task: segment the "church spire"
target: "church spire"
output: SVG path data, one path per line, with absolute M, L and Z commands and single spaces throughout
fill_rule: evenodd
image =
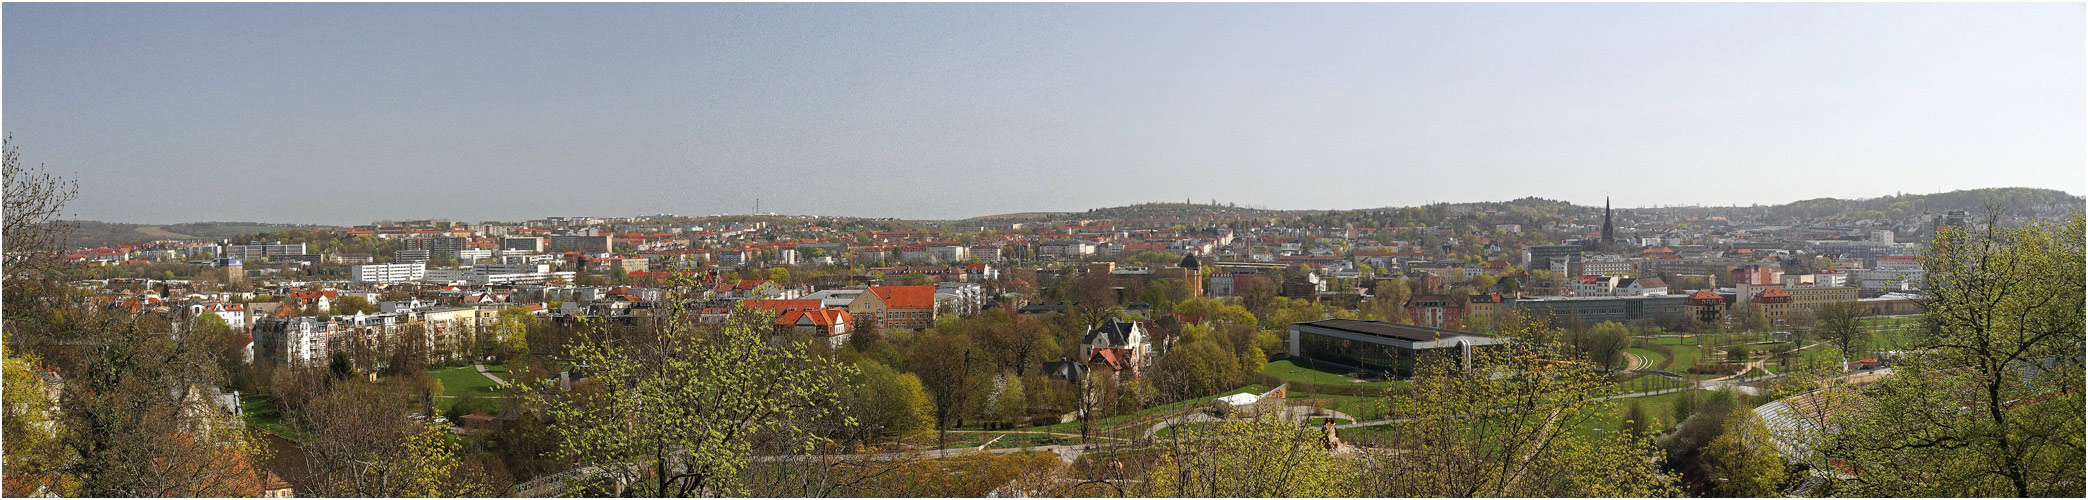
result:
M 1605 245 L 1611 245 L 1615 243 L 1614 232 L 1614 227 L 1612 221 L 1612 213 L 1610 199 L 1606 195 L 1605 200 L 1605 205 L 1604 220 L 1601 233 L 1601 242 Z

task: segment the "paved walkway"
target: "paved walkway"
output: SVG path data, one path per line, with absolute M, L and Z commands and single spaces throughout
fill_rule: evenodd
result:
M 474 366 L 478 372 L 498 385 L 503 387 L 509 384 L 506 381 L 499 377 L 492 374 L 481 364 L 475 361 Z
M 1628 351 L 1623 353 L 1629 362 L 1624 371 L 1637 371 L 1647 368 L 1651 363 L 1640 355 Z

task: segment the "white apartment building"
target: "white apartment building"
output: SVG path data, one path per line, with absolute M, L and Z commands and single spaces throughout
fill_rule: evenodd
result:
M 400 283 L 420 281 L 426 277 L 425 263 L 409 263 L 407 264 L 368 264 L 351 266 L 351 281 L 359 283 Z
M 467 285 L 523 284 L 543 283 L 561 279 L 571 281 L 576 273 L 570 272 L 552 272 L 548 264 L 481 264 L 454 269 L 431 269 L 426 271 L 425 281 L 432 283 L 447 283 Z
M 963 246 L 934 246 L 927 249 L 931 260 L 938 262 L 948 263 L 963 262 L 970 259 L 970 251 L 969 247 Z

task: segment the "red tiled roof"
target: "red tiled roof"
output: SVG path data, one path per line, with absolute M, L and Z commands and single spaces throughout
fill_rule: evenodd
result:
M 815 299 L 776 299 L 772 300 L 742 300 L 740 305 L 752 309 L 756 309 L 778 313 L 782 313 L 791 311 L 814 310 L 822 308 L 822 301 Z
M 901 309 L 931 309 L 935 307 L 934 300 L 935 287 L 926 285 L 917 285 L 913 286 L 877 286 L 869 287 L 869 291 L 885 302 L 888 308 Z

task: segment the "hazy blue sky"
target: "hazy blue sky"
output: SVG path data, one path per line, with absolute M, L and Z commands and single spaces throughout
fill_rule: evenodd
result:
M 27 160 L 79 178 L 81 218 L 133 222 L 241 220 L 346 224 L 382 219 L 516 220 L 548 216 L 743 213 L 759 198 L 765 212 L 944 219 L 1191 198 L 1281 208 L 1359 208 L 1538 196 L 1595 205 L 1608 193 L 1621 205 L 1778 203 L 1823 196 L 1847 198 L 1996 186 L 2048 187 L 2080 194 L 2088 180 L 2088 61 L 2082 4 L 1860 5 L 1068 5 L 18 4 L 4 5 L 4 127 Z

